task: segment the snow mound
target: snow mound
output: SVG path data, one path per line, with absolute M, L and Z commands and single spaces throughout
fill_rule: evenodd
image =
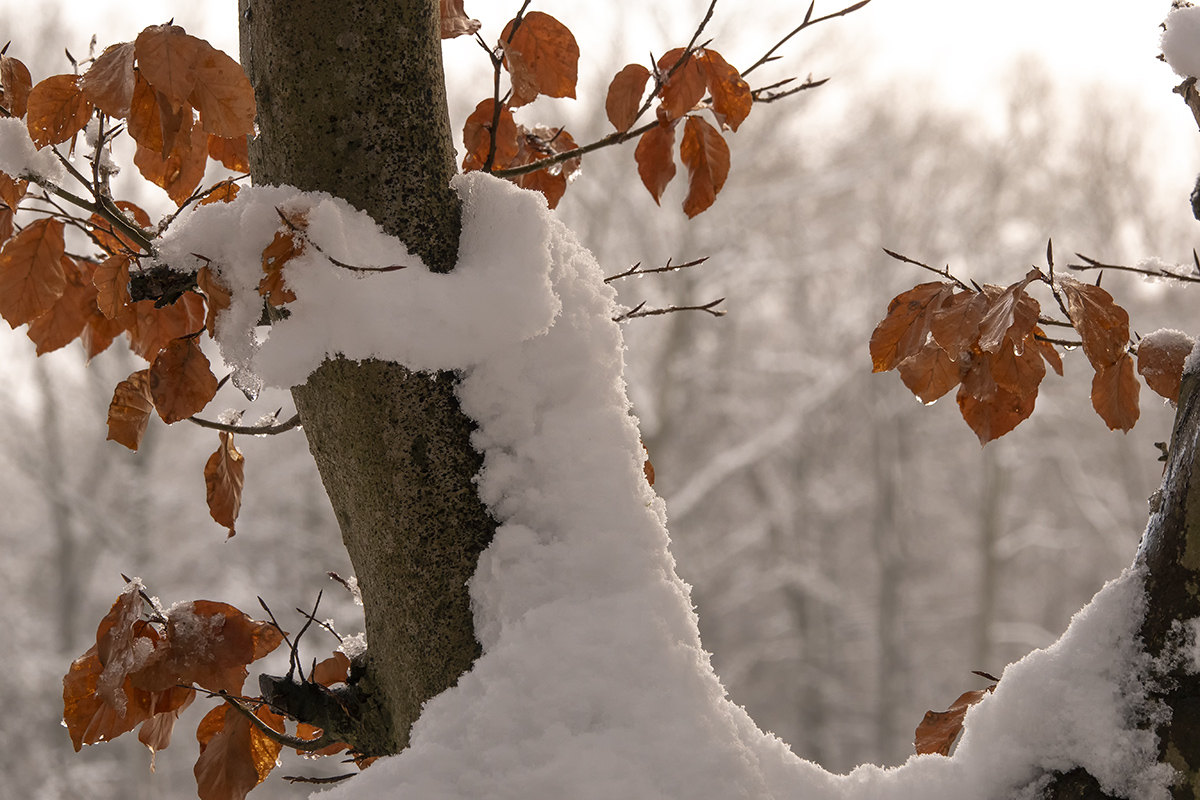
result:
M 1180 77 L 1200 77 L 1200 6 L 1173 9 L 1168 15 L 1164 23 L 1165 27 L 1160 43 L 1163 55 L 1170 66 Z
M 394 359 L 415 369 L 458 369 L 461 406 L 479 425 L 473 442 L 485 454 L 478 490 L 501 524 L 469 587 L 483 655 L 456 686 L 428 702 L 413 729 L 410 748 L 322 795 L 325 800 L 507 800 L 803 798 L 807 800 L 977 800 L 1036 795 L 1036 782 L 1049 771 L 1083 765 L 1109 790 L 1139 800 L 1165 799 L 1171 770 L 1157 763 L 1154 735 L 1135 726 L 1152 714 L 1140 690 L 1149 669 L 1135 647 L 1143 600 L 1141 575 L 1131 571 L 1102 590 L 1057 644 L 1009 667 L 995 693 L 970 710 L 965 737 L 953 757 L 915 756 L 896 770 L 865 766 L 839 777 L 799 758 L 728 699 L 701 644 L 687 585 L 674 573 L 663 502 L 645 482 L 638 430 L 624 388 L 622 330 L 612 321 L 616 300 L 597 263 L 536 195 L 477 172 L 454 181 L 464 201 L 462 262 L 451 275 L 433 275 L 364 216 L 335 198 L 283 189 L 245 189 L 234 204 L 199 208 L 163 251 L 173 262 L 197 251 L 220 263 L 222 278 L 244 297 L 218 322 L 225 356 L 280 386 L 298 383 L 328 354 Z M 341 261 L 364 266 L 408 263 L 402 272 L 360 275 L 338 269 L 314 251 L 284 271 L 299 300 L 261 344 L 255 329 L 262 250 L 279 227 L 276 209 L 307 212 L 312 240 Z M 947 686 L 947 701 L 964 688 Z
M 52 184 L 61 184 L 67 175 L 65 169 L 48 147 L 38 150 L 31 139 L 25 123 L 19 119 L 8 117 L 0 119 L 0 171 L 14 178 L 32 178 Z

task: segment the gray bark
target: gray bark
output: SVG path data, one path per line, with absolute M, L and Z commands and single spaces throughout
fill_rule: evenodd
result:
M 471 482 L 482 461 L 468 441 L 473 424 L 458 409 L 453 374 L 415 375 L 394 362 L 328 360 L 292 394 L 362 589 L 369 650 L 354 674 L 367 709 L 351 744 L 365 754 L 393 753 L 407 745 L 409 730 L 424 701 L 453 685 L 478 655 L 466 584 L 495 527 Z M 332 193 L 365 211 L 436 271 L 450 271 L 457 258 L 460 204 L 448 184 L 456 170 L 444 90 L 437 0 L 239 0 L 242 62 L 256 91 L 259 135 L 251 144 L 252 176 L 256 184 L 284 184 Z

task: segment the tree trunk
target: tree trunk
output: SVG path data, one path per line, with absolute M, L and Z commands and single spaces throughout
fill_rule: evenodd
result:
M 1166 655 L 1169 668 L 1159 679 L 1160 697 L 1171 710 L 1170 721 L 1157 726 L 1160 759 L 1178 770 L 1179 777 L 1171 792 L 1175 800 L 1196 800 L 1200 795 L 1200 675 L 1191 674 L 1190 658 L 1178 658 L 1178 648 L 1185 643 L 1184 623 L 1200 617 L 1200 371 L 1191 371 L 1184 376 L 1162 483 L 1151 499 L 1150 517 L 1135 563 L 1147 569 L 1146 586 L 1147 611 L 1140 632 L 1146 653 L 1155 658 Z M 1057 779 L 1045 796 L 1057 800 L 1110 798 L 1091 777 L 1077 769 Z
M 466 585 L 496 526 L 475 493 L 472 479 L 482 462 L 468 441 L 473 425 L 458 408 L 452 373 L 416 375 L 393 363 L 330 358 L 292 393 L 362 590 L 369 651 L 354 675 L 369 709 L 352 743 L 363 754 L 393 753 L 405 747 L 422 703 L 454 684 L 478 655 Z M 251 144 L 252 175 L 256 184 L 284 184 L 332 193 L 365 211 L 435 271 L 450 271 L 457 259 L 461 207 L 448 182 L 456 170 L 444 89 L 437 0 L 239 0 L 242 62 L 257 94 L 259 135 Z

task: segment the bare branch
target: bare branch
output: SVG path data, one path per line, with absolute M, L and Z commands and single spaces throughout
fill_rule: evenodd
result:
M 707 261 L 709 257 L 705 256 L 683 264 L 672 264 L 669 258 L 665 266 L 651 269 L 642 269 L 640 262 L 624 272 L 613 275 L 605 278 L 603 283 L 608 283 L 631 276 L 670 272 L 701 265 Z
M 312 740 L 308 740 L 278 732 L 262 721 L 239 700 L 225 692 L 221 691 L 214 693 L 209 693 L 210 696 L 219 696 L 228 704 L 245 717 L 266 737 L 281 745 L 306 752 L 316 752 L 338 741 L 324 734 Z
M 366 273 L 371 272 L 391 272 L 406 269 L 408 265 L 393 265 L 381 267 L 364 267 L 346 264 L 334 258 L 327 253 L 301 229 L 285 216 L 282 210 L 277 207 L 276 210 L 279 217 L 288 229 L 293 233 L 300 236 L 318 252 L 334 265 L 347 270 Z
M 958 286 L 964 290 L 973 291 L 970 286 L 951 274 L 948 267 L 941 269 L 935 268 L 883 247 L 884 252 L 891 257 L 899 261 L 917 266 L 935 273 L 952 281 Z
M 640 303 L 632 309 L 614 318 L 614 322 L 621 322 L 630 319 L 661 315 L 684 311 L 703 311 L 715 317 L 721 317 L 728 313 L 724 310 L 718 310 L 713 307 L 725 301 L 723 297 L 702 305 L 684 306 L 671 306 L 659 309 L 651 308 L 645 308 L 645 302 Z
M 339 775 L 324 777 L 286 776 L 281 776 L 281 779 L 291 783 L 324 784 L 334 784 L 356 776 L 359 773 L 347 773 Z
M 1069 269 L 1077 271 L 1100 270 L 1110 270 L 1128 272 L 1153 277 L 1173 280 L 1184 282 L 1200 283 L 1200 274 L 1194 275 L 1174 273 L 1163 269 L 1151 269 L 1103 263 L 1079 253 L 1075 255 L 1084 260 L 1087 264 L 1067 264 Z M 1195 251 L 1193 251 L 1194 262 L 1197 257 Z
M 201 427 L 233 434 L 254 435 L 277 435 L 293 429 L 301 425 L 300 415 L 298 413 L 285 422 L 273 425 L 261 426 L 257 425 L 251 426 L 232 425 L 203 419 L 194 416 L 187 420 Z
M 872 0 L 861 0 L 839 11 L 817 18 L 811 17 L 815 7 L 815 0 L 813 0 L 803 21 L 800 25 L 784 36 L 757 61 L 741 73 L 743 78 L 758 67 L 772 60 L 775 52 L 794 36 L 805 29 L 824 21 L 847 15 L 867 5 Z

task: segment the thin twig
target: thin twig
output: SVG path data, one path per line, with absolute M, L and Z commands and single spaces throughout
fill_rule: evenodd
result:
M 315 739 L 309 740 L 303 739 L 279 732 L 269 726 L 248 709 L 238 700 L 224 691 L 208 694 L 211 696 L 218 696 L 249 720 L 262 733 L 276 743 L 306 752 L 314 752 L 338 742 L 324 733 Z
M 632 309 L 614 318 L 614 322 L 621 322 L 630 319 L 660 315 L 684 311 L 702 311 L 716 317 L 721 317 L 726 314 L 726 310 L 718 310 L 713 307 L 724 301 L 724 297 L 718 299 L 702 305 L 684 306 L 669 306 L 665 308 L 645 308 L 645 302 L 640 303 Z
M 277 435 L 293 429 L 301 425 L 300 415 L 298 413 L 285 422 L 267 426 L 250 426 L 232 425 L 203 419 L 195 416 L 187 418 L 190 422 L 201 427 L 233 434 L 254 435 Z
M 772 60 L 775 52 L 794 36 L 803 30 L 824 21 L 847 15 L 867 5 L 872 0 L 861 0 L 839 11 L 815 19 L 811 16 L 815 8 L 816 0 L 812 1 L 804 20 L 800 25 L 784 36 L 757 61 L 741 73 L 743 78 L 760 66 Z
M 1128 272 L 1153 277 L 1169 279 L 1184 282 L 1191 282 L 1200 283 L 1200 275 L 1177 274 L 1161 269 L 1150 269 L 1118 265 L 1106 264 L 1076 252 L 1078 257 L 1084 260 L 1087 264 L 1067 264 L 1069 269 L 1077 271 L 1084 271 L 1096 269 Z
M 297 783 L 320 784 L 331 784 L 340 782 L 356 776 L 358 773 L 347 773 L 339 775 L 324 777 L 286 776 L 281 776 L 281 780 L 286 780 L 293 784 Z
M 391 272 L 406 269 L 408 265 L 393 265 L 382 267 L 364 267 L 346 264 L 334 258 L 327 253 L 300 228 L 287 218 L 280 208 L 276 207 L 277 213 L 287 228 L 294 234 L 300 236 L 318 252 L 334 265 L 351 271 L 376 273 Z
M 1042 335 L 1035 335 L 1035 339 L 1038 341 L 1045 342 L 1067 348 L 1077 348 L 1082 346 L 1082 342 L 1080 341 L 1063 340 Z
M 935 273 L 952 281 L 961 288 L 968 291 L 973 291 L 970 286 L 951 274 L 948 267 L 944 269 L 938 269 L 883 247 L 884 252 L 891 257 L 899 261 L 917 266 Z
M 665 266 L 651 269 L 642 269 L 640 262 L 624 272 L 604 278 L 604 283 L 608 283 L 631 276 L 670 272 L 700 265 L 707 261 L 709 257 L 705 256 L 683 264 L 672 264 L 669 258 Z

